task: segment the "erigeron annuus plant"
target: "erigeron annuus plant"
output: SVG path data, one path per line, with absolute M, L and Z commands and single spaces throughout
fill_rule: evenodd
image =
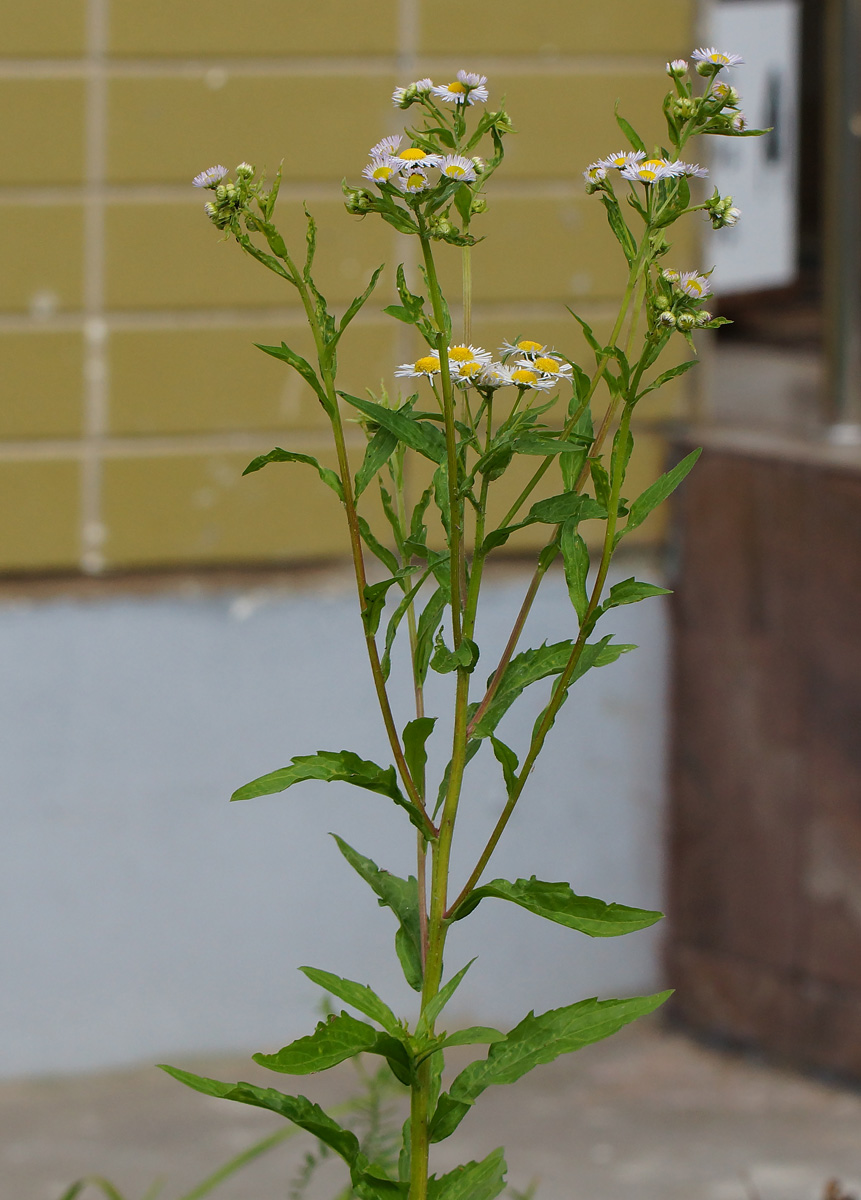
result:
M 471 251 L 489 180 L 501 166 L 511 123 L 504 108 L 490 108 L 486 78 L 462 71 L 446 86 L 424 79 L 394 91 L 395 106 L 418 114 L 403 136 L 385 137 L 372 148 L 362 175 L 368 186 L 343 185 L 348 213 L 381 218 L 418 242 L 421 284 L 409 284 L 403 265 L 397 271 L 398 300 L 384 311 L 415 330 L 416 356 L 394 373 L 417 382 L 407 400 L 353 396 L 338 388 L 338 346 L 354 317 L 371 297 L 382 267 L 338 320 L 315 284 L 316 225 L 307 213 L 307 245 L 301 259 L 289 249 L 273 221 L 281 175 L 269 186 L 251 165 L 205 170 L 194 183 L 213 192 L 206 211 L 217 227 L 297 292 L 313 335 L 316 361 L 308 361 L 286 345 L 260 347 L 302 375 L 330 420 L 338 469 L 329 469 L 308 455 L 278 448 L 252 461 L 246 473 L 276 462 L 307 463 L 336 495 L 344 512 L 371 675 L 393 761 L 383 765 L 344 750 L 307 754 L 237 790 L 234 800 L 277 793 L 305 780 L 343 781 L 392 800 L 416 831 L 416 863 L 395 875 L 337 837 L 338 849 L 396 919 L 395 949 L 407 981 L 421 998 L 410 1020 L 398 1016 L 371 987 L 312 966 L 301 970 L 364 1019 L 344 1011 L 320 1023 L 312 1034 L 254 1061 L 282 1075 L 310 1075 L 362 1053 L 378 1055 L 411 1093 L 397 1173 L 368 1158 L 354 1135 L 307 1098 L 245 1083 L 223 1083 L 166 1066 L 169 1073 L 198 1091 L 271 1110 L 308 1131 L 345 1160 L 353 1194 L 365 1200 L 491 1200 L 505 1187 L 502 1150 L 439 1177 L 430 1173 L 430 1147 L 453 1133 L 488 1086 L 514 1082 L 533 1067 L 607 1036 L 662 1003 L 668 993 L 624 999 L 587 999 L 523 1020 L 507 1033 L 484 1026 L 446 1033 L 443 1012 L 471 963 L 444 974 L 444 954 L 450 930 L 485 900 L 503 900 L 592 937 L 617 936 L 652 926 L 661 914 L 579 896 L 567 883 L 483 878 L 569 690 L 588 670 L 609 664 L 630 649 L 596 627 L 613 608 L 662 594 L 666 589 L 632 579 L 606 587 L 614 551 L 682 481 L 698 457 L 695 451 L 631 501 L 622 494 L 633 446 L 632 416 L 643 398 L 692 366 L 691 360 L 658 373 L 658 359 L 672 339 L 723 323 L 703 308 L 710 292 L 709 276 L 666 266 L 669 227 L 687 215 L 703 211 L 715 227 L 733 225 L 739 216 L 730 196 L 694 201 L 690 182 L 708 173 L 682 157 L 691 138 L 705 133 L 748 137 L 735 90 L 717 77 L 740 60 L 707 47 L 692 54 L 704 90 L 683 60 L 666 65 L 673 87 L 664 103 L 669 145 L 649 151 L 630 123 L 616 115 L 629 147 L 585 168 L 586 189 L 602 203 L 629 270 L 617 318 L 606 344 L 577 316 L 592 360 L 588 366 L 543 342 L 540 329 L 513 336 L 494 357 L 471 341 Z M 533 524 L 546 527 L 545 544 L 505 649 L 483 681 L 478 671 L 481 578 L 488 559 Z M 486 844 L 474 849 L 474 866 L 466 879 L 449 878 L 457 815 L 472 770 L 500 769 L 508 796 Z M 560 556 L 572 606 L 572 635 L 560 643 L 520 648 L 525 621 L 547 570 Z M 500 737 L 500 723 L 522 691 L 547 680 L 548 699 L 526 745 L 513 748 Z M 530 478 L 498 525 L 488 521 L 488 498 L 519 455 L 536 464 Z M 438 252 L 462 256 L 464 325 L 457 337 L 436 268 Z M 393 646 L 403 634 L 411 666 L 415 711 L 397 714 L 388 698 Z M 447 714 L 425 712 L 425 684 L 430 670 L 451 677 L 453 709 Z M 442 1089 L 445 1050 L 455 1045 L 489 1047 Z M 345 414 L 358 414 L 369 440 L 358 470 L 348 459 Z M 406 462 L 415 457 L 428 462 L 432 480 L 416 501 L 405 492 Z M 427 748 L 432 737 L 449 745 L 448 761 L 440 779 L 429 778 Z M 600 549 L 591 552 L 579 528 L 586 519 L 604 523 Z M 555 481 L 550 498 L 532 499 L 545 476 Z M 388 529 L 370 523 L 378 493 Z

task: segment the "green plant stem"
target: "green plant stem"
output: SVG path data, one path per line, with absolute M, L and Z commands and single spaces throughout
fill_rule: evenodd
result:
M 464 246 L 461 251 L 462 257 L 463 316 L 463 341 L 466 346 L 471 344 L 472 277 L 471 254 L 471 246 Z
M 335 444 L 351 546 L 351 550 L 361 613 L 366 609 L 365 589 L 367 581 L 351 471 L 349 464 L 339 403 L 332 370 L 326 359 L 324 337 L 308 287 L 289 255 L 282 240 L 273 227 L 266 227 L 267 239 L 274 238 L 283 259 L 292 274 L 291 281 L 299 292 L 314 339 L 323 387 L 330 404 L 330 417 Z M 387 734 L 397 768 L 409 797 L 423 811 L 424 804 L 406 762 L 388 696 L 374 635 L 366 630 L 365 639 L 376 693 Z M 431 821 L 427 817 L 427 832 L 429 837 L 435 837 L 436 831 Z
M 550 701 L 534 734 L 514 787 L 475 867 L 458 896 L 445 915 L 448 920 L 476 886 L 518 802 L 535 762 L 543 747 L 547 735 L 563 703 L 586 642 L 594 614 L 600 602 L 614 547 L 622 478 L 622 470 L 614 470 L 611 486 L 609 509 L 600 565 L 580 631 L 568 661 L 553 690 Z M 626 404 L 620 425 L 620 441 L 624 442 L 629 431 L 633 405 Z M 642 372 L 637 373 L 637 384 Z

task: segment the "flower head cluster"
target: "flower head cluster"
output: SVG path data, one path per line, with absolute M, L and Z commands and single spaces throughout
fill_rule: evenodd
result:
M 212 191 L 214 195 L 213 200 L 206 203 L 203 208 L 218 229 L 232 228 L 236 230 L 239 217 L 243 215 L 247 223 L 253 220 L 250 212 L 252 200 L 264 198 L 263 182 L 255 180 L 255 167 L 244 161 L 236 167 L 233 181 L 229 180 L 229 170 L 220 164 L 200 172 L 192 181 L 193 186 Z
M 672 161 L 662 157 L 647 158 L 643 151 L 620 151 L 591 163 L 583 174 L 589 192 L 601 189 L 607 179 L 609 171 L 618 170 L 622 178 L 632 182 L 651 184 L 666 179 L 684 176 L 702 178 L 708 176 L 708 170 L 696 164 L 691 164 L 680 161 Z
M 483 167 L 482 160 L 455 154 L 443 155 L 429 151 L 413 143 L 401 148 L 404 138 L 398 134 L 381 139 L 369 152 L 370 161 L 363 169 L 362 176 L 381 187 L 388 184 L 404 194 L 413 194 L 422 192 L 436 185 L 431 183 L 429 173 L 430 169 L 438 169 L 442 179 L 454 179 L 465 183 L 474 182 Z
M 470 344 L 451 345 L 448 349 L 449 372 L 455 384 L 462 388 L 474 386 L 484 390 L 496 390 L 502 387 L 515 386 L 525 390 L 546 391 L 572 376 L 572 366 L 541 343 L 523 340 L 515 343 L 504 343 L 500 350 L 501 361 L 492 361 L 492 354 L 484 348 Z M 395 376 L 415 378 L 425 377 L 431 380 L 441 371 L 439 354 L 432 350 L 414 362 L 401 364 L 395 370 Z M 507 361 L 515 357 L 513 364 Z
M 430 78 L 425 78 L 394 90 L 392 97 L 395 106 L 406 109 L 416 102 L 423 102 L 432 96 L 447 103 L 472 105 L 478 102 L 484 103 L 488 100 L 487 77 L 459 69 L 455 81 L 442 85 L 435 85 Z
M 688 334 L 695 328 L 714 327 L 724 322 L 720 319 L 716 322 L 711 313 L 702 308 L 702 304 L 711 294 L 709 277 L 694 271 L 682 272 L 665 268 L 659 273 L 656 283 L 656 293 L 653 304 L 657 325 L 666 329 L 675 329 Z

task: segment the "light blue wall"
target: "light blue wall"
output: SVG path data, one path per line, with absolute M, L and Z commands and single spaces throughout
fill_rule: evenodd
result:
M 393 920 L 343 861 L 327 832 L 334 830 L 387 868 L 406 874 L 413 862 L 412 828 L 385 799 L 338 785 L 308 784 L 282 796 L 229 805 L 231 789 L 301 753 L 346 747 L 388 761 L 350 591 L 339 575 L 322 589 L 284 588 L 0 605 L 0 749 L 3 826 L 0 878 L 0 1075 L 68 1072 L 197 1052 L 271 1049 L 311 1028 L 320 993 L 294 968 L 309 963 L 370 983 L 395 1002 L 414 1003 L 393 962 Z M 570 880 L 578 892 L 645 906 L 660 905 L 666 634 L 664 602 L 654 600 L 611 613 L 606 628 L 642 648 L 577 684 L 489 874 Z M 655 986 L 659 979 L 656 931 L 600 942 L 537 920 L 511 905 L 489 900 L 449 938 L 448 971 L 458 968 L 491 938 L 458 994 L 453 1017 L 514 1024 L 528 1009 Z M 473 844 L 489 830 L 504 799 L 497 764 L 484 750 L 472 766 L 458 833 Z M 490 580 L 480 621 L 487 650 L 477 675 L 484 681 L 522 595 L 527 576 L 514 567 Z M 539 598 L 524 645 L 571 636 L 572 614 L 561 576 L 550 576 Z M 547 691 L 537 684 L 508 739 L 521 748 Z M 623 574 L 659 581 L 659 566 L 650 560 L 623 563 Z M 454 855 L 456 880 L 470 868 L 474 852 Z M 446 681 L 434 676 L 429 712 Z M 398 700 L 409 703 L 409 689 L 395 687 Z

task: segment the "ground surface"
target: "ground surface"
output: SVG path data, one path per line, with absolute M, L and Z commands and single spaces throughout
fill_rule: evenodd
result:
M 698 1045 L 680 1034 L 642 1026 L 537 1071 L 516 1085 L 489 1091 L 453 1140 L 439 1147 L 438 1171 L 505 1144 L 512 1183 L 519 1187 L 538 1179 L 537 1200 L 818 1200 L 827 1179 L 839 1176 L 850 1192 L 861 1195 L 861 1095 Z M 212 1169 L 281 1123 L 261 1111 L 199 1096 L 150 1068 L 106 1075 L 0 1084 L 0 1199 L 5 1200 L 58 1200 L 68 1182 L 94 1171 L 111 1178 L 127 1200 L 139 1200 L 156 1177 L 167 1179 L 163 1200 L 174 1200 Z M 214 1194 L 225 1200 L 287 1200 L 290 1182 L 311 1142 L 303 1136 L 284 1144 L 244 1170 Z M 220 1059 L 185 1065 L 225 1080 L 248 1078 L 278 1085 L 278 1078 L 242 1061 Z M 302 1081 L 306 1094 L 327 1104 L 343 1100 L 356 1085 L 350 1071 Z M 308 1200 L 335 1197 L 341 1175 L 320 1177 Z

